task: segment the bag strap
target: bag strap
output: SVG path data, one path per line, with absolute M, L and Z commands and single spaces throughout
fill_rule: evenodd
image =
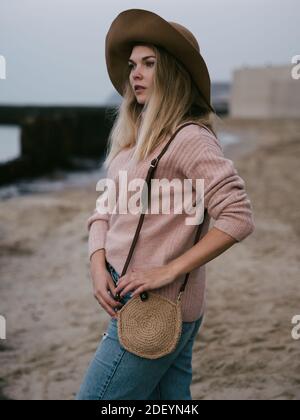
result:
M 151 161 L 151 162 L 146 179 L 147 187 L 148 185 L 148 203 L 149 199 L 151 190 L 151 180 L 155 172 L 157 166 L 161 158 L 168 148 L 171 142 L 174 138 L 178 132 L 186 126 L 191 124 L 200 125 L 207 129 L 209 129 L 206 126 L 200 123 L 192 122 L 186 122 L 178 127 L 173 134 L 168 142 L 157 157 Z M 139 234 L 144 220 L 145 213 L 142 211 L 137 227 L 125 264 L 122 271 L 121 276 L 125 275 L 138 239 Z M 201 228 L 204 222 L 205 216 L 207 212 L 207 209 L 205 209 L 203 221 L 198 227 L 195 238 L 194 245 L 198 242 L 201 232 Z M 190 273 L 187 273 L 183 284 L 181 287 L 179 297 L 184 290 Z M 148 297 L 147 292 L 142 292 L 140 295 L 142 300 L 146 300 Z

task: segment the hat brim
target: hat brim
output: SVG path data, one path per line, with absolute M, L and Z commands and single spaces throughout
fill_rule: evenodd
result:
M 113 21 L 106 36 L 105 43 L 105 54 L 107 70 L 112 83 L 121 96 L 123 95 L 125 76 L 130 73 L 125 71 L 128 69 L 128 60 L 131 53 L 132 49 L 136 42 L 140 42 L 151 43 L 164 48 L 178 60 L 187 69 L 207 106 L 214 112 L 215 111 L 211 104 L 211 85 L 210 78 L 206 63 L 198 50 L 178 31 L 168 22 L 153 12 L 141 9 L 130 9 L 120 13 Z

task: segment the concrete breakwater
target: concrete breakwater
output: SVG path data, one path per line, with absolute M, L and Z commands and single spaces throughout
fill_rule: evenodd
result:
M 109 108 L 104 107 L 0 107 L 0 124 L 14 124 L 19 125 L 21 134 L 20 138 L 21 154 L 18 158 L 11 160 L 0 165 L 0 186 L 12 182 L 24 177 L 37 177 L 57 168 L 70 169 L 80 169 L 80 165 L 86 165 L 94 160 L 99 160 L 106 150 L 107 138 L 113 123 L 113 118 Z

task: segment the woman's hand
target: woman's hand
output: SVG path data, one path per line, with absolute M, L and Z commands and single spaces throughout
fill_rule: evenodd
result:
M 121 302 L 116 301 L 112 296 L 115 296 L 115 285 L 112 278 L 110 273 L 104 266 L 99 263 L 99 258 L 93 256 L 91 260 L 91 264 L 90 269 L 93 285 L 94 292 L 94 296 L 99 303 L 108 314 L 113 318 L 117 318 L 117 314 L 114 310 L 114 308 L 120 308 L 120 306 L 123 306 Z
M 174 270 L 171 266 L 167 265 L 166 266 L 158 267 L 146 270 L 133 270 L 123 276 L 119 278 L 117 287 L 115 289 L 115 293 L 119 293 L 121 298 L 122 297 L 133 289 L 132 297 L 145 291 L 162 287 L 174 281 L 176 277 Z

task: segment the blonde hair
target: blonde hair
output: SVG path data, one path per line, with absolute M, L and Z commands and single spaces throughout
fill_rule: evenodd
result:
M 213 116 L 217 115 L 210 110 L 201 97 L 198 90 L 189 73 L 180 62 L 163 48 L 150 44 L 146 44 L 141 42 L 134 45 L 146 45 L 153 49 L 156 55 L 156 62 L 151 93 L 148 102 L 144 105 L 138 103 L 129 81 L 129 68 L 125 70 L 123 98 L 121 104 L 113 108 L 110 112 L 115 118 L 107 143 L 108 147 L 106 156 L 103 164 L 106 169 L 112 160 L 122 149 L 134 146 L 136 147 L 132 157 L 136 162 L 146 159 L 159 144 L 164 141 L 166 135 L 174 132 L 177 126 L 187 121 L 193 121 L 204 124 L 215 133 Z M 143 119 L 140 118 L 143 111 Z

